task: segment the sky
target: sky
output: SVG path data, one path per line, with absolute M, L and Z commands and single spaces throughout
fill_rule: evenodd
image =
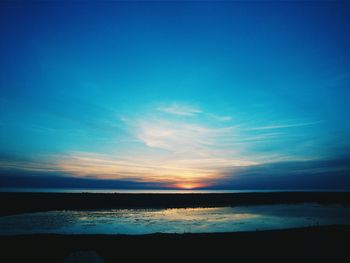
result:
M 350 30 L 350 4 L 346 2 L 284 2 L 232 2 L 228 1 L 190 2 L 131 2 L 2 2 L 0 9 L 0 187 L 33 187 L 152 188 L 265 189 L 350 189 Z

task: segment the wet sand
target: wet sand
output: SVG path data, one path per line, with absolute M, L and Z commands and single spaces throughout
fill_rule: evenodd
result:
M 156 234 L 131 236 L 125 235 L 34 235 L 12 236 L 0 236 L 2 262 L 61 262 L 72 253 L 78 251 L 95 251 L 106 262 L 345 262 L 348 257 L 348 246 L 350 242 L 350 226 L 327 226 L 295 229 L 251 232 L 200 234 Z
M 137 235 L 58 235 L 50 234 L 7 236 L 0 236 L 1 262 L 61 262 L 72 253 L 78 251 L 94 251 L 107 262 L 255 262 L 343 262 L 348 256 L 348 244 L 350 244 L 350 226 L 320 226 L 296 229 L 227 233 L 193 234 L 159 234 Z M 157 208 L 208 207 L 217 207 L 247 205 L 278 204 L 292 204 L 311 202 L 322 204 L 336 204 L 350 206 L 350 192 L 277 192 L 273 193 L 236 193 L 214 194 L 123 194 L 57 193 L 0 193 L 0 215 L 6 215 L 40 211 L 79 209 Z
M 350 192 L 274 192 L 270 193 L 219 193 L 201 194 L 197 193 L 193 194 L 157 194 L 101 193 L 0 193 L 0 216 L 30 212 L 57 210 L 84 209 L 117 209 L 146 208 L 175 208 L 198 207 L 217 207 L 247 205 L 278 204 L 286 204 L 307 203 L 312 202 L 322 204 L 331 204 L 350 205 Z

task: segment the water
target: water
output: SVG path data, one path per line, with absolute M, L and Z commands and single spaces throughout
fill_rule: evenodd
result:
M 211 189 L 95 189 L 79 188 L 75 189 L 67 188 L 8 188 L 10 187 L 2 188 L 0 186 L 0 192 L 32 192 L 55 193 L 241 193 L 264 192 L 296 192 L 300 191 L 305 192 L 347 192 L 350 190 L 338 189 L 246 189 L 242 190 L 234 189 L 229 190 Z
M 282 229 L 307 226 L 341 224 L 350 224 L 350 207 L 336 206 L 324 206 L 311 203 L 294 205 L 272 205 L 237 207 L 203 208 L 159 209 L 101 210 L 73 211 L 55 211 L 24 214 L 0 217 L 0 235 L 7 235 L 45 233 L 76 234 L 144 234 L 160 232 L 165 233 L 189 233 L 252 231 L 274 229 Z

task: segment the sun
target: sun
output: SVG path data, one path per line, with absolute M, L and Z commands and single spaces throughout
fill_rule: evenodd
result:
M 185 190 L 189 190 L 201 187 L 202 187 L 204 186 L 198 183 L 189 183 L 185 182 L 187 183 L 179 183 L 175 185 L 176 188 L 185 189 Z

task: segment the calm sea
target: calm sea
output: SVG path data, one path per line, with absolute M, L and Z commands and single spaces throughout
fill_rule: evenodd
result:
M 347 192 L 350 190 L 336 189 L 257 189 L 231 190 L 227 190 L 189 189 L 127 189 L 79 189 L 57 188 L 0 188 L 0 192 L 31 192 L 58 193 L 112 193 L 242 193 L 265 192 L 294 192 L 298 191 L 313 192 Z
M 312 203 L 303 204 L 246 206 L 230 207 L 192 208 L 152 209 L 119 209 L 97 210 L 70 210 L 41 212 L 4 216 L 0 217 L 0 235 L 36 234 L 41 233 L 72 234 L 137 234 L 162 233 L 189 233 L 228 232 L 250 231 L 276 229 L 282 229 L 323 225 L 350 224 L 350 208 L 337 205 L 330 205 L 324 206 Z

